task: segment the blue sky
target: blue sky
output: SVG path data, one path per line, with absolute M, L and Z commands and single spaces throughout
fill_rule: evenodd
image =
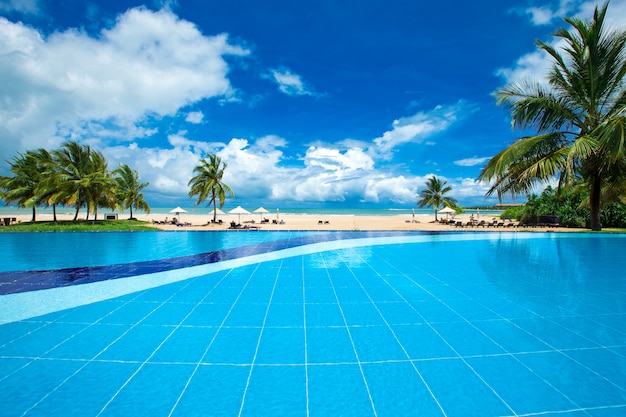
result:
M 564 16 L 591 17 L 595 2 L 571 0 L 541 1 L 426 2 L 422 1 L 251 0 L 95 1 L 0 0 L 0 160 L 9 160 L 18 152 L 42 147 L 52 149 L 70 139 L 86 143 L 103 152 L 113 168 L 123 162 L 138 170 L 143 181 L 151 182 L 145 193 L 151 206 L 191 205 L 187 183 L 198 160 L 208 153 L 217 153 L 228 165 L 223 181 L 234 189 L 237 198 L 227 206 L 257 202 L 270 206 L 296 207 L 334 205 L 400 207 L 413 207 L 428 177 L 435 174 L 452 185 L 451 195 L 467 206 L 495 203 L 484 195 L 489 186 L 476 180 L 485 161 L 521 135 L 511 130 L 507 110 L 497 107 L 491 94 L 500 86 L 525 78 L 542 79 L 548 64 L 533 44 L 537 38 L 548 42 Z M 611 25 L 626 26 L 626 0 L 612 0 L 609 10 Z M 6 163 L 1 164 L 0 174 L 6 175 Z

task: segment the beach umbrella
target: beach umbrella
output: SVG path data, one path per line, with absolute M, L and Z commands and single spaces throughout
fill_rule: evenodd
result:
M 278 223 L 279 220 L 279 210 L 277 207 L 276 212 L 276 219 Z
M 438 213 L 442 214 L 446 214 L 446 216 L 457 212 L 453 209 L 449 207 L 444 207 L 443 209 L 438 211 Z
M 213 217 L 211 220 L 211 222 L 218 216 L 216 215 L 221 215 L 225 214 L 222 210 L 216 207 L 215 206 L 215 210 L 211 210 L 211 213 Z
M 229 214 L 238 214 L 239 216 L 238 224 L 239 223 L 241 223 L 241 214 L 250 214 L 250 212 L 240 206 L 238 206 L 234 209 L 229 211 Z
M 269 212 L 268 210 L 262 207 L 260 207 L 255 210 L 254 209 L 254 213 L 260 213 L 261 215 L 261 219 L 263 218 L 263 214 Z
M 177 217 L 178 217 L 180 213 L 187 213 L 187 211 L 183 209 L 179 206 L 177 206 L 177 207 L 169 211 L 171 213 L 175 213 Z

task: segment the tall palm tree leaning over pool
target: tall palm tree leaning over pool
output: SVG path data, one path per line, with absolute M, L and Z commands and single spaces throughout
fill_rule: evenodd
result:
M 527 81 L 506 86 L 495 92 L 498 105 L 505 105 L 510 109 L 513 127 L 523 129 L 532 128 L 538 131 L 536 135 L 522 137 L 513 144 L 490 159 L 479 175 L 479 179 L 494 182 L 487 195 L 497 192 L 499 198 L 508 193 L 515 195 L 531 192 L 536 186 L 558 178 L 559 188 L 571 186 L 578 182 L 585 184 L 589 192 L 590 220 L 592 230 L 601 230 L 600 215 L 603 188 L 608 188 L 625 179 L 626 171 L 626 34 L 624 30 L 609 31 L 605 26 L 605 18 L 609 2 L 601 8 L 596 7 L 592 21 L 584 21 L 577 18 L 566 18 L 571 30 L 561 28 L 554 34 L 564 45 L 558 48 L 537 40 L 537 46 L 548 54 L 553 64 L 548 74 L 549 85 Z
M 209 198 L 207 206 L 213 204 L 213 222 L 217 222 L 217 201 L 219 201 L 219 209 L 223 207 L 227 194 L 230 194 L 231 198 L 235 197 L 234 193 L 230 187 L 222 182 L 222 178 L 227 164 L 216 155 L 208 153 L 207 158 L 200 159 L 200 165 L 196 166 L 193 171 L 196 175 L 187 183 L 190 187 L 189 196 L 192 197 L 198 195 L 195 205 L 199 204 Z
M 447 181 L 441 181 L 433 175 L 427 180 L 426 187 L 420 194 L 420 198 L 417 203 L 418 207 L 421 208 L 432 205 L 434 207 L 435 217 L 435 221 L 438 221 L 437 214 L 440 206 L 442 205 L 453 208 L 457 206 L 457 201 L 453 198 L 444 195 L 453 189 L 449 186 L 446 186 Z

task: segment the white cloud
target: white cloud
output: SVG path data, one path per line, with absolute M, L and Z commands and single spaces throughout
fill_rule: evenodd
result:
M 506 68 L 500 68 L 496 70 L 495 75 L 502 77 L 506 84 L 518 83 L 531 80 L 546 85 L 548 81 L 547 77 L 552 64 L 545 52 L 537 50 L 520 57 L 512 67 Z
M 417 192 L 420 181 L 416 178 L 409 178 L 402 175 L 396 177 L 386 178 L 370 178 L 366 183 L 363 201 L 377 203 L 383 201 L 389 201 L 400 204 L 415 204 L 417 200 Z
M 185 120 L 190 123 L 194 124 L 198 124 L 202 123 L 204 116 L 203 112 L 198 111 L 194 111 L 196 112 L 189 112 L 186 117 Z
M 315 147 L 313 146 L 308 148 L 304 160 L 305 166 L 313 168 L 318 167 L 322 168 L 327 171 L 338 172 L 345 172 L 350 173 L 357 170 L 371 170 L 374 166 L 374 160 L 361 149 L 353 148 L 342 151 L 335 149 Z
M 179 18 L 167 10 L 153 11 L 136 7 L 119 16 L 112 27 L 102 30 L 98 37 L 92 37 L 80 30 L 68 30 L 45 37 L 32 28 L 0 18 L 0 78 L 4 81 L 0 86 L 0 99 L 5 103 L 0 110 L 0 124 L 3 136 L 12 143 L 16 143 L 15 149 L 10 151 L 55 146 L 65 140 L 77 137 L 92 137 L 104 140 L 108 137 L 125 137 L 130 140 L 155 133 L 142 125 L 148 119 L 175 115 L 182 107 L 206 98 L 222 98 L 234 95 L 234 91 L 227 77 L 229 67 L 224 59 L 225 55 L 244 56 L 249 52 L 230 43 L 227 35 L 204 36 L 195 25 Z
M 536 25 L 544 25 L 550 23 L 555 16 L 555 13 L 547 7 L 530 7 L 525 12 L 531 16 L 531 21 Z
M 454 161 L 454 164 L 458 166 L 469 167 L 478 166 L 476 165 L 481 165 L 490 159 L 490 157 L 472 157 Z
M 283 67 L 275 69 L 270 69 L 268 74 L 265 76 L 277 84 L 280 91 L 291 96 L 299 96 L 306 95 L 313 96 L 317 94 L 307 87 L 300 76 L 294 73 L 290 69 Z
M 0 3 L 0 11 L 15 11 L 26 14 L 36 14 L 40 12 L 39 6 L 37 0 L 2 0 Z
M 184 204 L 188 199 L 188 182 L 193 175 L 193 168 L 199 164 L 199 160 L 208 153 L 215 153 L 224 147 L 225 143 L 197 141 L 187 138 L 187 132 L 182 131 L 168 136 L 168 148 L 152 147 L 144 147 L 139 143 L 135 142 L 128 144 L 109 147 L 103 152 L 109 160 L 111 169 L 122 163 L 127 164 L 139 172 L 142 181 L 151 183 L 145 190 L 146 194 L 154 200 L 162 201 L 165 199 L 178 201 L 178 204 Z
M 549 56 L 542 51 L 537 50 L 521 56 L 511 67 L 500 68 L 496 70 L 495 74 L 503 78 L 506 84 L 521 82 L 525 80 L 532 80 L 547 85 L 547 76 L 552 64 Z M 532 16 L 532 21 L 536 24 L 544 24 L 557 18 L 561 18 L 569 16 L 575 16 L 584 20 L 590 20 L 596 7 L 601 7 L 604 3 L 599 4 L 595 1 L 586 1 L 577 5 L 571 0 L 561 0 L 556 10 L 551 10 L 546 7 L 528 9 L 527 13 Z M 626 0 L 614 0 L 609 4 L 605 25 L 609 28 L 626 28 Z M 566 45 L 561 39 L 549 38 L 544 41 L 559 49 Z M 565 22 L 560 22 L 561 27 L 570 28 Z
M 375 151 L 378 157 L 389 159 L 392 156 L 391 151 L 400 146 L 407 143 L 426 143 L 432 145 L 433 141 L 426 142 L 426 140 L 448 129 L 452 125 L 475 110 L 473 107 L 462 101 L 460 101 L 454 105 L 438 106 L 427 112 L 419 112 L 412 116 L 395 120 L 392 125 L 392 129 L 385 132 L 381 136 L 372 140 L 376 146 Z

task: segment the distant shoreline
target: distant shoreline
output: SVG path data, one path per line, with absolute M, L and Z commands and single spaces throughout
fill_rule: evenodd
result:
M 434 211 L 431 207 L 427 209 L 411 208 L 373 208 L 348 207 L 344 208 L 278 208 L 278 215 L 322 216 L 326 215 L 339 216 L 412 216 L 413 210 L 416 216 L 421 215 L 434 216 Z M 0 206 L 0 217 L 16 215 L 32 217 L 32 210 L 13 206 Z M 154 216 L 172 216 L 172 207 L 154 207 L 149 214 L 141 211 L 137 212 L 133 210 L 133 217 Z M 484 209 L 466 209 L 463 215 L 478 214 L 495 217 L 499 216 L 504 210 Z M 205 207 L 192 207 L 181 206 L 189 215 L 212 216 L 212 209 Z M 114 211 L 107 209 L 98 209 L 98 219 L 104 219 L 106 214 L 117 214 L 119 219 L 130 218 L 130 210 Z M 37 217 L 47 218 L 52 216 L 53 212 L 52 208 L 37 207 Z M 57 211 L 57 216 L 74 216 L 74 210 L 69 207 L 59 207 Z M 267 217 L 276 216 L 277 207 L 263 207 L 269 212 L 263 214 Z M 244 206 L 248 211 L 252 212 L 251 216 L 260 216 L 260 213 L 253 213 L 258 207 L 252 207 Z M 79 218 L 85 219 L 86 213 L 84 208 L 79 211 Z M 228 212 L 236 207 L 226 207 L 222 209 L 229 217 Z M 93 219 L 92 212 L 89 219 Z
M 175 215 L 168 213 L 133 213 L 135 218 L 157 229 L 167 231 L 255 231 L 259 230 L 266 231 L 459 231 L 512 232 L 523 231 L 544 232 L 548 231 L 563 232 L 572 232 L 586 230 L 580 229 L 553 227 L 516 227 L 508 221 L 501 227 L 469 226 L 470 219 L 481 220 L 487 223 L 499 218 L 490 213 L 484 214 L 465 214 L 455 216 L 455 220 L 462 223 L 462 227 L 436 222 L 433 214 L 411 214 L 381 215 L 314 214 L 266 213 L 262 215 L 257 213 L 241 215 L 231 214 L 218 215 L 218 223 L 212 223 L 213 216 L 208 214 L 184 213 L 176 218 L 181 225 L 171 224 Z M 16 218 L 17 222 L 30 222 L 31 214 L 11 214 L 1 213 L 0 218 L 9 217 Z M 52 213 L 40 213 L 37 217 L 38 222 L 52 221 Z M 73 220 L 73 213 L 57 213 L 57 219 L 64 221 Z M 235 229 L 231 228 L 231 224 L 241 225 Z M 128 217 L 118 215 L 120 221 Z M 445 219 L 446 215 L 439 215 L 438 219 Z M 104 213 L 97 217 L 103 221 Z

